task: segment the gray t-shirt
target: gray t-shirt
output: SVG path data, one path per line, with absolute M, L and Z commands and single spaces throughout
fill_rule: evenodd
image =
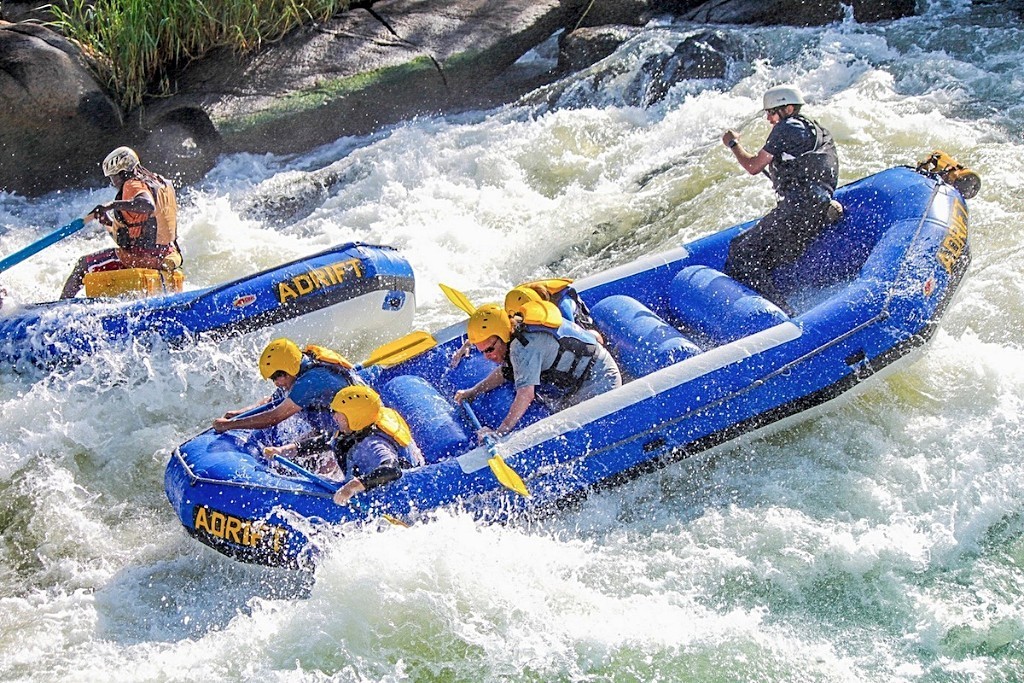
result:
M 551 367 L 557 355 L 559 347 L 557 339 L 552 335 L 546 333 L 532 332 L 526 332 L 523 336 L 528 340 L 529 344 L 525 346 L 517 339 L 513 339 L 508 347 L 513 371 L 514 385 L 517 390 L 529 386 L 535 386 L 541 383 L 540 375 L 542 371 Z M 566 357 L 564 361 L 571 362 L 571 358 Z

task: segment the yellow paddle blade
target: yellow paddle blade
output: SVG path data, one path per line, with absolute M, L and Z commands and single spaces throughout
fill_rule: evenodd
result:
M 437 345 L 437 341 L 428 333 L 424 331 L 416 331 L 383 345 L 374 350 L 368 359 L 362 363 L 362 367 L 368 367 L 374 365 L 380 365 L 384 367 L 389 367 L 409 359 L 429 350 Z
M 525 484 L 521 478 L 503 459 L 500 455 L 494 453 L 494 456 L 487 461 L 489 466 L 497 480 L 505 487 L 525 497 L 530 497 L 530 494 Z
M 470 316 L 475 312 L 476 308 L 463 293 L 444 284 L 439 284 L 439 286 L 451 302 L 461 310 Z
M 394 516 L 389 514 L 383 514 L 382 517 L 388 522 L 393 525 L 407 528 L 411 525 Z

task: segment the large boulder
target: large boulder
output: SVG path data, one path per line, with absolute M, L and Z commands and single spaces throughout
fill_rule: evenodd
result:
M 147 117 L 163 117 L 167 111 L 184 107 L 207 111 L 229 150 L 284 153 L 303 151 L 348 135 L 364 134 L 411 117 L 489 105 L 516 97 L 505 80 L 497 91 L 492 86 L 500 75 L 521 56 L 570 22 L 578 21 L 589 0 L 464 0 L 442 3 L 419 0 L 384 0 L 367 7 L 356 7 L 324 24 L 302 28 L 251 56 L 222 52 L 192 64 L 176 77 L 180 95 L 147 105 Z
M 4 103 L 0 118 L 0 188 L 30 197 L 66 187 L 105 183 L 98 165 L 108 152 L 118 145 L 134 146 L 147 166 L 185 182 L 195 179 L 210 168 L 221 148 L 218 134 L 206 113 L 198 108 L 185 106 L 166 108 L 140 126 L 138 116 L 126 117 L 95 78 L 79 46 L 37 23 L 0 24 L 0 98 Z
M 607 26 L 619 24 L 634 26 L 641 26 L 647 22 L 653 14 L 666 11 L 660 5 L 658 0 L 594 0 L 585 4 L 579 17 L 565 27 L 567 31 L 584 28 Z M 693 6 L 699 5 L 701 0 L 690 0 Z
M 123 126 L 122 113 L 96 81 L 77 47 L 59 35 L 39 25 L 2 23 L 0 27 L 0 100 L 4 103 L 0 120 L 0 186 L 10 192 L 33 195 L 73 185 L 100 174 L 98 164 L 109 150 L 118 143 L 117 135 Z
M 612 54 L 627 40 L 637 34 L 639 29 L 630 26 L 618 25 L 606 25 L 600 26 L 579 28 L 563 35 L 559 45 L 558 70 L 563 73 L 570 73 L 584 69 Z
M 855 20 L 862 23 L 868 23 L 898 19 L 915 15 L 916 11 L 916 0 L 852 0 Z
M 49 11 L 49 6 L 40 3 L 36 1 L 25 2 L 20 0 L 4 0 L 0 5 L 0 21 L 14 22 L 29 21 L 33 21 L 39 23 L 47 21 L 52 19 L 52 15 Z

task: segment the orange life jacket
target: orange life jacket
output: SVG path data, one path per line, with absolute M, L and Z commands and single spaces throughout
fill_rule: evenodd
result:
M 177 231 L 177 206 L 175 192 L 170 181 L 150 171 L 139 167 L 137 177 L 130 178 L 124 183 L 116 196 L 116 200 L 128 201 L 145 192 L 149 194 L 155 207 L 154 213 L 150 214 L 125 211 L 115 211 L 114 237 L 118 246 L 127 250 L 138 249 L 153 250 L 170 245 L 176 245 Z

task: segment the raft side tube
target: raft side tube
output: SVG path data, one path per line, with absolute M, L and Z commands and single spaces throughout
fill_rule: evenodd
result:
M 635 378 L 647 375 L 671 364 L 700 353 L 701 349 L 678 330 L 634 298 L 623 295 L 613 295 L 600 301 L 592 307 L 591 314 L 599 329 L 605 337 L 606 344 L 615 356 L 620 368 Z
M 670 295 L 672 311 L 684 328 L 693 330 L 717 345 L 728 343 L 790 320 L 788 316 L 776 305 L 753 290 L 721 272 L 707 266 L 695 265 L 686 267 L 672 280 Z
M 460 424 L 455 404 L 444 397 L 422 377 L 411 375 L 401 375 L 390 380 L 381 389 L 380 394 L 385 404 L 397 410 L 405 419 L 416 443 L 422 452 L 427 464 L 432 464 L 464 451 L 472 440 Z

